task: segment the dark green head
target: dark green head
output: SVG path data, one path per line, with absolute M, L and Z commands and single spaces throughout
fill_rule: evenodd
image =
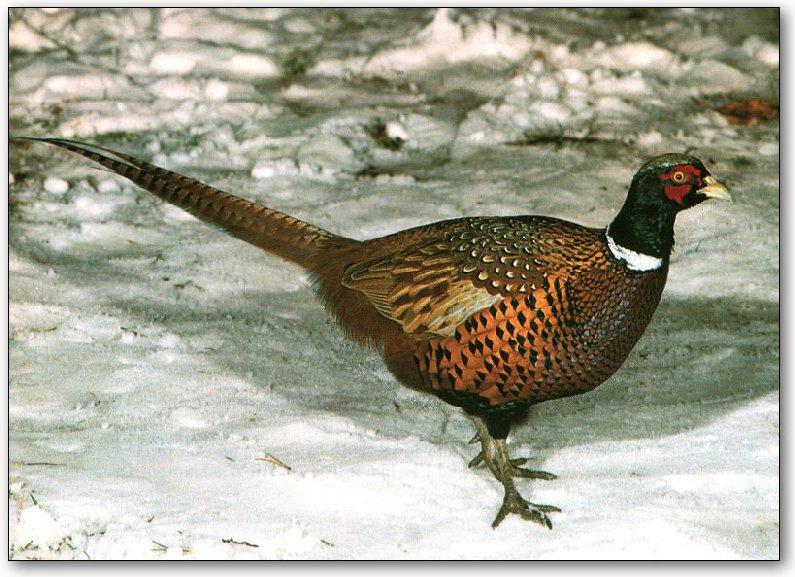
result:
M 654 158 L 643 165 L 635 175 L 630 186 L 625 204 L 609 228 L 609 234 L 617 244 L 639 253 L 661 258 L 668 256 L 673 246 L 673 225 L 677 213 L 711 198 L 731 199 L 727 188 L 713 177 L 698 158 L 689 155 L 668 153 Z
M 684 154 L 669 153 L 654 158 L 642 166 L 633 179 L 629 192 L 629 197 L 633 197 L 640 203 L 657 204 L 675 212 L 694 206 L 710 198 L 731 199 L 726 187 L 713 178 L 698 158 Z

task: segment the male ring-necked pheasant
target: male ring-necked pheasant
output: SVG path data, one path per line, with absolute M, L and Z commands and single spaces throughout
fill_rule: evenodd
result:
M 471 415 L 482 449 L 470 466 L 484 462 L 505 489 L 504 501 L 494 521 L 495 528 L 510 512 L 552 528 L 547 514 L 559 508 L 526 502 L 515 488 L 513 477 L 552 479 L 555 475 L 518 467 L 525 461 L 509 458 L 505 440 L 512 421 L 523 416 L 531 404 L 591 391 L 617 371 L 647 326 L 659 302 L 666 279 L 675 217 L 681 211 L 710 198 L 731 199 L 726 187 L 711 176 L 700 160 L 685 154 L 665 154 L 645 163 L 634 176 L 622 209 L 606 229 L 595 229 L 544 216 L 472 217 L 439 222 L 364 241 L 341 237 L 292 217 L 213 188 L 195 180 L 114 151 L 61 138 L 34 139 L 63 147 L 97 162 L 160 197 L 250 243 L 308 269 L 320 299 L 352 339 L 376 348 L 401 384 L 431 393 Z

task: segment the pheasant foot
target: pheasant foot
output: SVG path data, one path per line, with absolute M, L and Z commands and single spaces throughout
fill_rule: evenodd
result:
M 497 480 L 503 484 L 505 491 L 503 503 L 492 525 L 495 529 L 510 513 L 519 515 L 524 519 L 536 522 L 550 529 L 552 525 L 547 513 L 558 512 L 562 511 L 558 507 L 547 505 L 536 504 L 525 500 L 517 490 L 513 481 L 514 477 L 550 479 L 557 478 L 553 474 L 542 471 L 534 471 L 517 466 L 525 463 L 527 459 L 510 459 L 508 455 L 507 446 L 505 439 L 495 439 L 489 432 L 486 423 L 480 417 L 473 417 L 475 426 L 482 445 L 482 451 L 470 463 L 470 467 L 476 466 L 482 462 L 486 464 Z
M 552 530 L 552 523 L 546 513 L 561 512 L 560 508 L 554 506 L 538 504 L 527 501 L 513 487 L 513 490 L 507 486 L 502 506 L 499 511 L 492 524 L 492 528 L 496 528 L 509 514 L 516 514 L 527 520 L 538 523 Z

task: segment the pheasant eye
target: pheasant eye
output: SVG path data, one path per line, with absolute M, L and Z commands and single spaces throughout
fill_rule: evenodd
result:
M 687 178 L 686 174 L 682 171 L 677 171 L 673 173 L 671 177 L 672 181 L 676 184 L 683 184 L 687 179 Z

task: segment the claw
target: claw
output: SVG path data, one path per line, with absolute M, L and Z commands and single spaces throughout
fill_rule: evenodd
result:
M 529 509 L 526 511 L 524 511 L 520 514 L 523 519 L 535 522 L 540 524 L 544 526 L 551 531 L 552 527 L 552 523 L 548 516 L 539 510 L 535 509 Z
M 551 530 L 552 528 L 552 523 L 546 513 L 561 512 L 560 508 L 549 505 L 541 505 L 525 501 L 522 497 L 517 494 L 506 494 L 503 504 L 491 526 L 495 528 L 511 513 L 519 515 L 523 519 L 540 524 Z

